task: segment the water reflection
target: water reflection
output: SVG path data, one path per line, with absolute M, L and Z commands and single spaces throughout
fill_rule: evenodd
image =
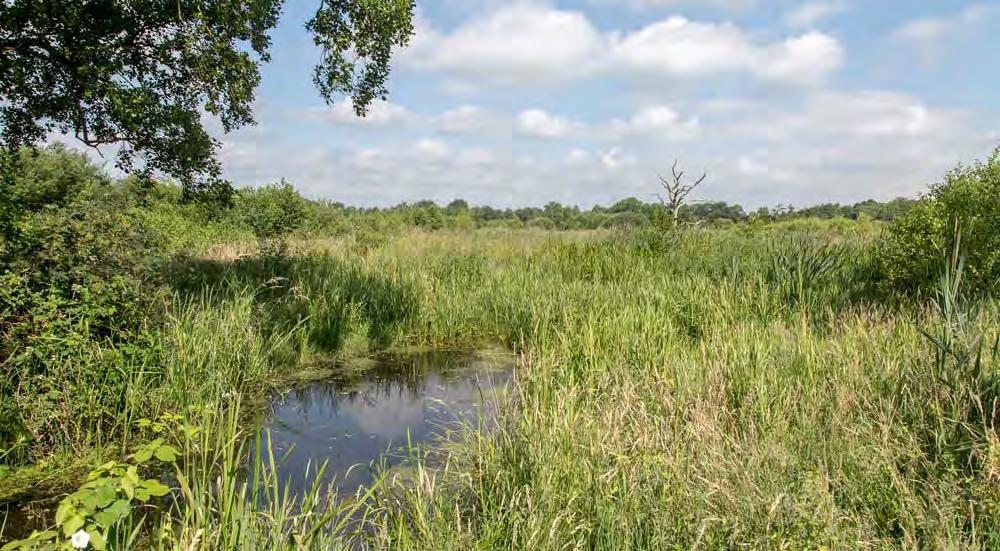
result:
M 374 467 L 380 462 L 389 467 L 405 464 L 407 442 L 413 445 L 422 444 L 462 422 L 491 424 L 496 415 L 497 397 L 510 385 L 512 361 L 509 356 L 482 352 L 435 351 L 377 358 L 369 369 L 302 386 L 275 400 L 261 427 L 269 431 L 275 457 L 286 457 L 279 467 L 279 476 L 289 484 L 293 493 L 300 493 L 311 481 L 306 478 L 307 469 L 313 473 L 319 463 L 328 461 L 327 478 L 335 481 L 336 492 L 347 496 L 374 479 Z

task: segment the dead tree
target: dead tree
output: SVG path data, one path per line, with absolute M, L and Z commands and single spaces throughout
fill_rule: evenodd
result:
M 671 167 L 672 177 L 670 181 L 662 176 L 658 176 L 660 183 L 667 196 L 658 195 L 660 202 L 668 211 L 672 217 L 672 223 L 675 228 L 679 225 L 680 211 L 684 205 L 689 194 L 705 181 L 707 177 L 707 173 L 705 173 L 696 181 L 692 184 L 684 184 L 683 179 L 685 174 L 684 170 L 677 172 L 678 162 L 676 159 Z

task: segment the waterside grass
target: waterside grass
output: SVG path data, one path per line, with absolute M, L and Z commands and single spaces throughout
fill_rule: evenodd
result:
M 1000 444 L 993 426 L 993 382 L 1000 317 L 994 301 L 974 303 L 951 296 L 964 321 L 961 328 L 929 300 L 881 295 L 869 285 L 873 228 L 859 227 L 697 229 L 671 236 L 647 233 L 502 231 L 409 233 L 362 251 L 349 237 L 297 244 L 298 252 L 287 258 L 192 258 L 178 265 L 155 361 L 121 368 L 129 379 L 115 423 L 124 428 L 167 411 L 229 412 L 225 421 L 191 418 L 203 428 L 204 445 L 191 444 L 169 531 L 168 548 L 334 548 L 338 545 L 393 549 L 907 549 L 997 548 L 1000 544 Z M 292 505 L 277 481 L 218 477 L 249 453 L 237 417 L 222 405 L 259 400 L 316 358 L 404 346 L 473 346 L 496 341 L 519 353 L 514 401 L 503 406 L 498 431 L 469 427 L 444 446 L 445 459 L 417 466 L 409 476 L 386 479 L 346 517 L 343 505 L 313 495 Z M 976 381 L 964 378 L 968 364 L 927 335 L 949 335 L 977 350 Z M 125 451 L 140 435 L 118 429 L 80 448 Z M 350 543 L 329 519 L 357 518 L 363 518 Z M 276 496 L 265 503 L 250 496 L 264 488 Z M 958 374 L 944 385 L 941 373 Z M 301 540 L 315 528 L 318 539 Z

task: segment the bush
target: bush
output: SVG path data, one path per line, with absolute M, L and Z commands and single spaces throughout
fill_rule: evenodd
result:
M 621 229 L 633 229 L 647 226 L 650 222 L 648 217 L 640 213 L 627 212 L 623 212 L 614 215 L 604 222 L 602 227 L 606 228 Z
M 1000 164 L 978 162 L 970 166 L 958 168 L 949 173 L 943 182 L 932 187 L 929 193 L 910 211 L 891 225 L 881 241 L 878 262 L 883 283 L 888 289 L 909 292 L 925 292 L 931 289 L 938 275 L 941 259 L 952 247 L 957 228 L 961 235 L 962 253 L 966 262 L 966 278 L 971 292 L 982 292 L 995 289 L 1000 278 Z
M 55 144 L 43 149 L 26 148 L 19 151 L 13 159 L 14 163 L 5 192 L 10 201 L 22 212 L 33 212 L 49 206 L 65 204 L 70 199 L 79 196 L 85 189 L 109 185 L 109 181 L 104 173 L 81 153 L 70 150 L 60 144 Z
M 263 240 L 283 237 L 304 226 L 305 218 L 307 214 L 307 201 L 294 188 L 290 183 L 283 180 L 279 183 L 272 184 L 256 190 L 242 190 L 237 199 L 237 207 L 246 224 L 252 229 L 257 238 Z
M 82 157 L 54 148 L 21 154 L 16 175 L 6 174 L 10 188 L 18 197 L 31 198 L 6 230 L 0 257 L 0 449 L 27 438 L 27 447 L 41 451 L 53 449 L 56 439 L 71 439 L 71 427 L 115 409 L 125 387 L 124 373 L 110 355 L 141 352 L 125 345 L 139 339 L 156 313 L 159 238 L 137 219 L 128 191 L 111 183 Z M 6 461 L 22 461 L 23 453 L 7 457 Z M 98 397 L 97 406 L 88 397 Z
M 535 229 L 552 230 L 556 229 L 555 223 L 550 219 L 546 217 L 542 216 L 530 219 L 526 224 L 527 228 Z

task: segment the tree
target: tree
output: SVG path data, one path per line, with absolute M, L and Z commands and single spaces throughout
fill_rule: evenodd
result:
M 226 132 L 253 123 L 252 102 L 260 79 L 259 64 L 269 61 L 270 33 L 277 25 L 284 0 L 7 0 L 0 3 L 0 154 L 39 142 L 54 131 L 75 135 L 85 145 L 96 148 L 112 144 L 120 145 L 117 164 L 123 171 L 160 172 L 179 179 L 187 192 L 222 186 L 220 165 L 215 156 L 218 144 L 202 126 L 203 112 L 217 117 Z M 360 116 L 375 98 L 384 97 L 392 48 L 406 44 L 412 33 L 413 0 L 319 0 L 319 7 L 305 26 L 322 52 L 312 77 L 322 98 L 329 104 L 342 94 L 349 97 Z
M 689 194 L 706 180 L 708 174 L 704 172 L 701 177 L 692 184 L 686 184 L 682 181 L 686 172 L 677 170 L 678 162 L 676 159 L 671 167 L 671 180 L 668 180 L 662 176 L 659 176 L 660 184 L 666 193 L 666 197 L 659 196 L 660 203 L 670 212 L 673 227 L 677 227 L 679 223 L 680 212 L 686 201 Z

